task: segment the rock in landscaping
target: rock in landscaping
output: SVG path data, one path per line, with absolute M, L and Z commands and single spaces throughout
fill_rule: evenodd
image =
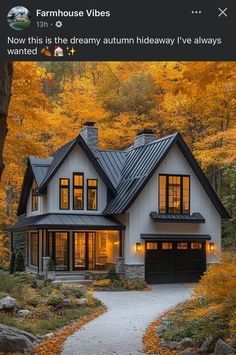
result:
M 229 355 L 236 354 L 236 353 L 232 347 L 223 341 L 224 340 L 219 339 L 216 343 L 214 351 L 214 355 Z
M 82 299 L 78 299 L 77 301 L 79 305 L 83 306 L 87 306 L 87 302 L 86 298 L 80 298 Z
M 213 350 L 214 340 L 213 336 L 211 335 L 209 335 L 204 341 L 200 349 L 200 353 L 203 353 L 204 354 L 209 352 Z
M 196 344 L 194 340 L 188 337 L 184 338 L 180 341 L 178 343 L 177 349 L 184 349 L 194 347 Z
M 2 332 L 3 332 L 15 335 L 16 336 L 23 336 L 27 338 L 32 342 L 37 342 L 38 338 L 34 335 L 25 331 L 20 330 L 14 327 L 11 327 L 6 325 L 0 324 L 0 336 Z
M 17 316 L 23 316 L 23 317 L 28 315 L 32 313 L 30 310 L 24 309 L 19 310 L 17 312 Z
M 18 335 L 11 333 L 9 333 L 4 331 L 0 333 L 0 348 L 3 353 L 5 352 L 9 353 L 14 352 L 23 352 L 27 351 L 29 353 L 33 354 L 33 345 L 32 343 L 26 336 L 22 335 Z
M 60 305 L 63 307 L 69 307 L 71 304 L 69 299 L 63 299 L 63 300 Z
M 197 355 L 198 353 L 198 352 L 190 348 L 188 348 L 184 350 L 179 354 L 182 355 Z
M 157 334 L 161 334 L 166 330 L 166 326 L 165 325 L 161 325 L 156 328 L 156 332 Z
M 171 322 L 169 318 L 165 317 L 163 317 L 162 320 L 162 325 L 168 326 Z
M 179 344 L 179 342 L 175 341 L 171 341 L 169 342 L 168 342 L 164 345 L 162 346 L 171 350 L 173 350 L 177 348 Z
M 51 338 L 54 337 L 54 333 L 48 333 L 43 337 L 47 338 Z
M 0 310 L 3 309 L 9 310 L 14 308 L 16 304 L 16 299 L 9 296 L 7 296 L 5 297 L 0 299 Z

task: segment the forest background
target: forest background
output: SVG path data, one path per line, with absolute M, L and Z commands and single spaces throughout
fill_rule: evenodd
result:
M 7 267 L 9 259 L 10 239 L 5 229 L 17 220 L 16 212 L 28 156 L 32 155 L 38 157 L 45 158 L 53 154 L 59 147 L 79 134 L 83 121 L 95 121 L 99 129 L 100 148 L 113 149 L 124 148 L 132 142 L 137 132 L 145 127 L 153 129 L 158 138 L 178 131 L 181 133 L 220 197 L 232 216 L 231 220 L 223 221 L 223 244 L 225 248 L 236 249 L 236 62 L 230 62 L 45 62 L 41 63 L 27 62 L 14 62 L 12 92 L 8 115 L 8 132 L 4 147 L 4 162 L 5 166 L 0 187 L 0 266 Z

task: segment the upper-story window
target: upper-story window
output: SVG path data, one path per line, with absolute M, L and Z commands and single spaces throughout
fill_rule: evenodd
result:
M 73 176 L 73 209 L 76 210 L 83 210 L 84 208 L 84 174 L 82 173 L 74 173 Z
M 87 209 L 90 210 L 97 210 L 97 191 L 98 183 L 97 179 L 88 179 L 87 182 Z
M 60 209 L 64 210 L 68 210 L 70 207 L 69 188 L 70 180 L 67 178 L 61 178 L 59 181 L 59 188 L 60 200 L 59 205 Z
M 168 214 L 190 214 L 190 177 L 181 175 L 159 175 L 159 213 Z
M 34 179 L 32 186 L 32 194 L 31 209 L 33 212 L 38 210 L 38 190 L 37 192 L 38 187 L 36 182 Z

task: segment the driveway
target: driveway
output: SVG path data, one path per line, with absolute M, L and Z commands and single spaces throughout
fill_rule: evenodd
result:
M 92 321 L 68 338 L 64 345 L 63 355 L 110 355 L 114 354 L 131 355 L 138 355 L 142 349 L 142 337 L 146 328 L 157 316 L 180 302 L 184 301 L 190 297 L 191 289 L 189 285 L 185 284 L 171 284 L 169 285 L 153 285 L 151 291 L 147 292 L 134 291 L 124 292 L 95 292 L 95 296 L 101 300 L 108 308 L 107 312 L 100 317 Z

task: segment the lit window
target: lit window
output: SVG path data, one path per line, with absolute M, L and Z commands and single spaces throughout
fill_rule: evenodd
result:
M 186 242 L 181 242 L 177 243 L 177 249 L 188 249 L 188 243 Z
M 95 179 L 88 179 L 87 182 L 87 209 L 90 210 L 97 210 L 97 180 Z
M 74 173 L 73 176 L 73 209 L 78 210 L 83 210 L 84 208 L 84 197 L 83 199 L 84 193 L 84 177 L 83 173 Z
M 38 188 L 35 180 L 34 179 L 32 186 L 32 193 L 31 208 L 32 211 L 37 211 L 38 209 L 38 192 L 37 190 Z
M 60 209 L 66 210 L 69 209 L 69 179 L 67 178 L 62 178 L 64 179 L 60 179 Z
M 165 242 L 163 243 L 162 244 L 162 249 L 165 250 L 172 249 L 172 243 L 169 243 Z
M 30 244 L 30 255 L 31 265 L 36 266 L 38 266 L 38 234 L 36 233 L 31 233 Z
M 202 243 L 196 242 L 192 242 L 191 245 L 191 249 L 202 249 Z
M 156 242 L 147 242 L 146 245 L 146 249 L 149 250 L 153 250 L 158 249 L 158 243 Z
M 189 214 L 190 210 L 189 202 L 190 196 L 190 176 L 160 175 L 159 178 L 159 213 L 168 214 Z

